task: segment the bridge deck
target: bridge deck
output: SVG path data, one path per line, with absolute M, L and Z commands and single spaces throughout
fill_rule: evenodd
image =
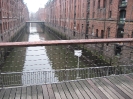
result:
M 90 79 L 79 81 L 68 82 L 62 83 L 52 84 L 44 85 L 40 85 L 25 87 L 8 89 L 4 89 L 0 90 L 0 99 L 38 99 L 133 99 L 133 74 L 127 74 L 129 75 L 125 75 L 106 77 L 100 78 Z

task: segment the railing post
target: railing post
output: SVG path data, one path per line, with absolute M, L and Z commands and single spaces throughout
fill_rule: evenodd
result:
M 109 67 L 107 67 L 107 71 L 106 76 L 109 76 Z
M 47 71 L 44 71 L 45 77 L 45 85 L 47 82 Z
M 0 72 L 0 83 L 2 89 L 3 87 L 3 80 L 1 72 L 1 69 Z
M 70 71 L 65 70 L 66 72 L 66 82 L 68 80 L 69 74 L 68 72 Z
M 88 68 L 88 78 L 90 78 L 90 68 Z

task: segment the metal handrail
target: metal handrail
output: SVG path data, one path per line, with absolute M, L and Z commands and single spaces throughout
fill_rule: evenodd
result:
M 77 44 L 94 44 L 98 43 L 96 44 L 101 43 L 122 43 L 120 42 L 125 43 L 129 43 L 133 42 L 133 38 L 119 38 L 121 39 L 117 38 L 113 38 L 115 39 L 87 39 L 73 40 L 50 40 L 46 41 L 32 42 L 2 42 L 0 43 L 0 47 L 21 47 L 36 46 L 42 46 L 57 45 L 62 45 Z
M 133 73 L 133 66 L 131 65 L 123 65 L 119 66 L 109 66 L 97 67 L 81 68 L 66 69 L 56 70 L 43 71 L 39 71 L 19 72 L 5 73 L 1 73 L 3 83 L 2 84 L 4 87 L 19 86 L 37 85 L 42 84 L 46 84 L 57 83 L 70 81 L 86 79 L 91 78 L 102 77 L 114 75 L 127 74 Z
M 46 70 L 40 71 L 42 70 L 38 71 L 28 71 L 24 72 L 26 71 L 20 72 L 3 72 L 0 74 L 14 74 L 12 73 L 16 74 L 19 73 L 17 74 L 23 73 L 27 73 L 40 72 L 44 72 L 57 71 L 67 71 L 74 70 L 78 70 L 91 69 L 99 69 L 106 68 L 110 68 L 114 67 L 115 68 L 114 66 L 101 66 L 99 67 L 90 67 L 86 68 L 88 67 L 84 68 L 76 68 L 66 69 L 62 69 L 50 70 Z M 119 65 L 119 67 L 131 67 L 133 65 Z

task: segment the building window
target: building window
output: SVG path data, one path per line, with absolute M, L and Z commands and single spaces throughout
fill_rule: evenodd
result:
M 91 33 L 95 32 L 94 31 L 94 25 L 92 25 L 92 28 Z
M 101 30 L 101 38 L 104 38 L 104 30 Z
M 73 36 L 75 36 L 75 30 L 73 33 Z
M 110 4 L 112 4 L 112 1 L 114 0 L 110 0 Z
M 108 39 L 110 36 L 110 28 L 108 28 Z
M 83 23 L 82 25 L 82 31 L 83 29 Z
M 106 6 L 106 0 L 103 0 L 103 8 L 107 7 Z
M 126 14 L 126 10 L 121 10 L 120 13 L 120 23 L 123 24 L 125 23 Z
M 98 0 L 98 10 L 100 7 L 100 0 Z
M 94 26 L 92 26 L 92 36 L 95 36 L 94 30 Z
M 77 24 L 77 29 L 79 32 L 80 29 L 79 24 Z
M 95 12 L 93 12 L 93 14 L 92 18 L 95 18 Z
M 112 11 L 109 11 L 109 17 L 110 19 L 112 15 Z
M 96 37 L 98 37 L 98 29 L 96 29 Z
M 124 30 L 125 29 L 119 28 L 118 27 L 117 38 L 123 38 Z
M 3 41 L 3 36 L 1 36 L 1 40 Z
M 93 6 L 95 6 L 95 0 L 93 2 Z
M 121 0 L 121 6 L 127 6 L 127 0 Z
M 133 32 L 132 30 L 131 38 L 133 38 Z

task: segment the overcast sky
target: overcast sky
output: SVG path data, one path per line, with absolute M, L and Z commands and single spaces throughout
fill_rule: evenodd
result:
M 24 0 L 24 1 L 27 5 L 29 9 L 30 12 L 36 12 L 40 7 L 44 7 L 44 6 L 47 2 L 49 0 Z

